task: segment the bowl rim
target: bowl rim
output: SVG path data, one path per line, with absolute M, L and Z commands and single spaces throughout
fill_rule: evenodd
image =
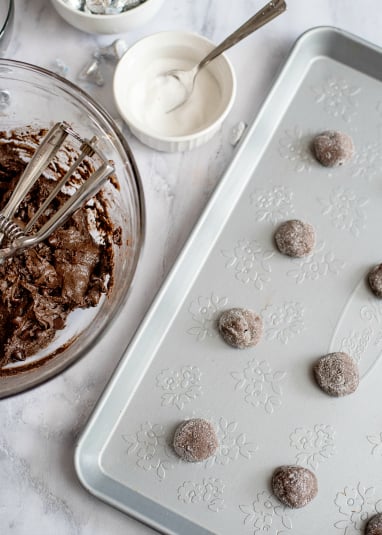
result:
M 120 114 L 124 121 L 129 125 L 146 136 L 157 141 L 161 141 L 170 143 L 189 142 L 207 135 L 217 127 L 226 117 L 232 108 L 236 95 L 237 82 L 235 72 L 231 62 L 224 53 L 219 56 L 225 61 L 231 81 L 231 95 L 227 104 L 223 112 L 210 124 L 204 128 L 195 132 L 188 134 L 176 136 L 169 136 L 159 135 L 148 130 L 126 117 L 124 110 L 119 104 L 117 96 L 118 89 L 116 79 L 126 57 L 131 53 L 139 46 L 142 46 L 142 42 L 160 38 L 160 36 L 167 35 L 196 38 L 201 41 L 215 47 L 215 43 L 206 37 L 196 33 L 188 31 L 176 30 L 156 32 L 144 37 L 135 42 L 123 55 L 118 62 L 115 69 L 113 79 L 113 94 L 115 103 Z
M 155 1 L 163 1 L 161 0 L 146 0 L 142 3 L 124 12 L 113 14 L 100 14 L 88 13 L 75 9 L 71 7 L 62 0 L 50 0 L 54 3 L 58 4 L 64 8 L 67 12 L 74 13 L 80 18 L 86 19 L 101 20 L 105 20 L 105 16 L 109 22 L 124 17 L 128 18 L 132 13 L 143 12 L 146 8 L 147 4 L 150 4 Z
M 124 306 L 131 292 L 138 266 L 142 259 L 146 235 L 146 206 L 142 179 L 135 158 L 129 145 L 116 123 L 107 110 L 85 91 L 69 80 L 53 72 L 30 63 L 12 59 L 0 58 L 0 67 L 14 67 L 22 70 L 25 69 L 42 75 L 59 82 L 75 93 L 79 100 L 89 108 L 94 110 L 114 133 L 125 154 L 132 169 L 133 180 L 136 186 L 136 193 L 137 219 L 140 233 L 137 237 L 137 251 L 131 269 L 127 290 L 100 329 L 87 346 L 80 349 L 73 357 L 64 361 L 58 356 L 53 358 L 55 366 L 46 370 L 46 373 L 32 378 L 28 382 L 28 372 L 16 374 L 19 383 L 12 385 L 11 375 L 6 377 L 11 381 L 7 389 L 0 390 L 0 399 L 25 392 L 43 384 L 78 362 L 96 346 L 113 324 L 113 320 Z M 23 381 L 23 374 L 26 381 Z
M 0 29 L 0 40 L 2 39 L 4 35 L 8 25 L 10 22 L 12 18 L 14 10 L 14 0 L 8 0 L 8 10 L 3 24 L 1 28 Z

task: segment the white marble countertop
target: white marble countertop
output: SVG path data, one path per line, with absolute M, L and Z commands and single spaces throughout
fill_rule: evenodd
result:
M 134 332 L 235 151 L 229 141 L 232 128 L 240 121 L 251 122 L 295 39 L 303 32 L 313 26 L 332 25 L 345 29 L 382 46 L 382 12 L 379 0 L 288 0 L 289 12 L 228 52 L 237 74 L 238 88 L 236 103 L 221 132 L 207 145 L 191 153 L 169 154 L 155 152 L 142 145 L 124 129 L 135 155 L 142 177 L 147 207 L 147 233 L 145 247 L 130 299 L 116 322 L 96 348 L 82 360 L 57 378 L 31 391 L 0 402 L 0 534 L 5 535 L 59 535 L 150 534 L 152 530 L 106 505 L 89 494 L 78 482 L 73 465 L 74 444 Z M 217 42 L 252 15 L 262 5 L 260 0 L 166 0 L 162 9 L 155 19 L 140 30 L 117 36 L 101 36 L 85 34 L 67 25 L 56 13 L 48 0 L 15 0 L 16 10 L 14 33 L 8 52 L 9 57 L 52 69 L 58 58 L 69 67 L 68 78 L 77 83 L 105 106 L 114 117 L 118 117 L 112 98 L 111 83 L 112 67 L 106 74 L 106 84 L 102 87 L 78 82 L 77 76 L 97 46 L 109 44 L 118 36 L 131 44 L 141 37 L 160 30 L 183 29 L 200 33 Z

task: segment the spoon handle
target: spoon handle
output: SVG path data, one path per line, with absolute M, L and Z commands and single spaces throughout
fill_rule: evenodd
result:
M 285 11 L 287 6 L 284 0 L 271 0 L 259 11 L 216 47 L 198 64 L 198 70 L 206 65 L 215 58 L 226 50 L 230 48 L 264 25 L 266 24 Z

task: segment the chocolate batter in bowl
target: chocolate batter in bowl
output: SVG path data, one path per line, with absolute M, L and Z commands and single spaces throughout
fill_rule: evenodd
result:
M 32 387 L 57 374 L 85 354 L 94 346 L 125 302 L 136 267 L 143 239 L 144 219 L 143 199 L 140 178 L 131 151 L 112 120 L 104 110 L 85 93 L 69 82 L 49 72 L 34 66 L 10 60 L 0 60 L 0 88 L 9 91 L 9 105 L 1 110 L 0 143 L 0 206 L 5 204 L 7 196 L 44 132 L 56 122 L 65 120 L 83 137 L 91 138 L 94 134 L 100 139 L 103 152 L 115 165 L 115 177 L 83 208 L 43 243 L 0 266 L 0 398 Z M 70 162 L 72 147 L 67 147 L 67 153 L 52 164 L 17 215 L 22 220 L 51 186 L 52 180 L 61 175 Z M 89 159 L 80 171 L 84 179 L 93 164 Z

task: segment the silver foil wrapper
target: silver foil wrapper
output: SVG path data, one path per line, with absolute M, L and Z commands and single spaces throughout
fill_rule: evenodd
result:
M 248 125 L 245 122 L 241 121 L 233 127 L 230 133 L 229 142 L 230 140 L 231 145 L 235 147 L 240 141 L 241 140 Z
M 9 106 L 11 101 L 11 98 L 10 93 L 8 90 L 0 89 L 0 109 L 3 109 Z
M 54 62 L 53 62 L 51 66 L 51 70 L 58 75 L 63 77 L 66 78 L 69 72 L 69 68 L 60 58 L 56 58 Z
M 118 61 L 123 55 L 127 49 L 127 45 L 125 41 L 121 39 L 114 40 L 114 42 L 107 46 L 98 48 L 93 54 L 95 58 L 102 58 L 107 60 Z
M 142 3 L 144 3 L 145 0 L 124 0 L 124 9 L 122 10 L 127 11 L 125 10 L 131 9 L 137 6 Z
M 85 6 L 85 0 L 63 0 L 66 5 L 72 9 L 77 10 L 83 11 Z
M 100 58 L 94 58 L 81 70 L 78 76 L 79 79 L 94 84 L 98 86 L 103 86 L 105 82 L 104 77 L 100 68 Z
M 93 14 L 118 14 L 133 8 L 144 2 L 146 0 L 85 0 L 84 5 L 76 9 L 80 9 Z
M 105 13 L 109 3 L 111 3 L 104 0 L 86 0 L 85 6 L 90 13 L 97 14 L 103 14 Z
M 127 50 L 127 46 L 124 40 L 118 39 L 107 46 L 98 48 L 93 52 L 93 56 L 78 75 L 78 79 L 100 86 L 104 86 L 105 80 L 103 73 L 103 65 L 105 60 L 117 62 Z

